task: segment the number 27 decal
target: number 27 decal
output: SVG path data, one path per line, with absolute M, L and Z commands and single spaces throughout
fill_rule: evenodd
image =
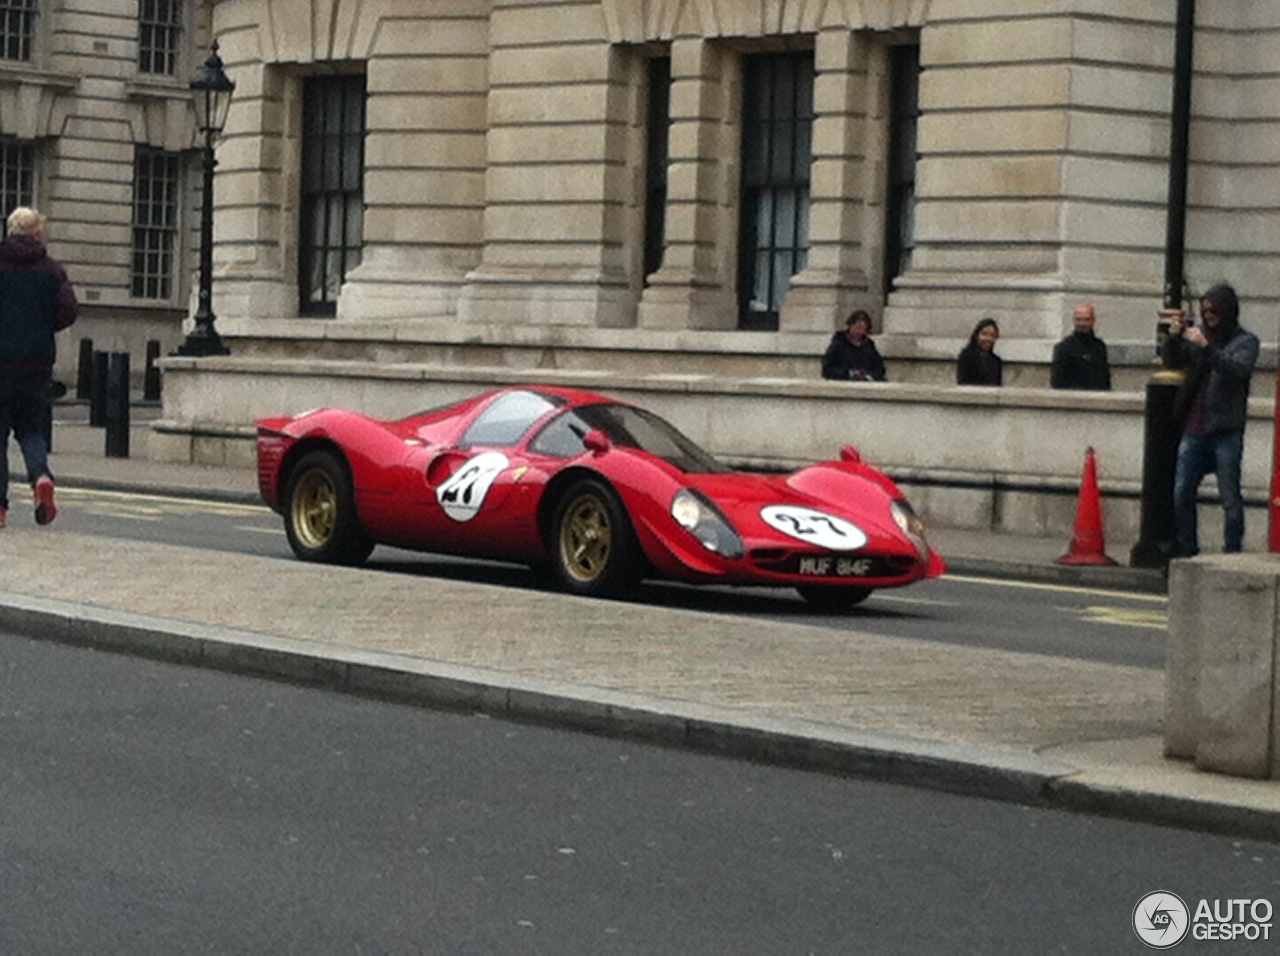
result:
M 484 452 L 462 463 L 457 470 L 436 488 L 437 500 L 447 515 L 457 521 L 468 521 L 476 515 L 497 476 L 510 465 L 509 459 L 501 452 Z
M 761 509 L 761 518 L 773 528 L 792 537 L 829 550 L 846 551 L 856 550 L 866 544 L 868 537 L 861 529 L 844 519 L 802 506 L 784 505 L 770 505 Z

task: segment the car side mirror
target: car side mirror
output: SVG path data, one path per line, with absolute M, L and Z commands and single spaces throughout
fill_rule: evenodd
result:
M 606 434 L 601 429 L 591 429 L 584 435 L 582 440 L 585 448 L 597 455 L 602 454 L 610 449 L 611 443 Z
M 840 456 L 841 460 L 850 463 L 860 463 L 862 460 L 861 456 L 855 446 L 851 445 L 846 445 L 841 448 Z

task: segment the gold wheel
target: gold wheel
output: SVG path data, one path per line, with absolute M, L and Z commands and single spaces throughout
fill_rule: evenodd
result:
M 560 549 L 564 570 L 575 580 L 584 584 L 595 582 L 607 569 L 613 542 L 613 529 L 609 512 L 604 502 L 593 494 L 583 494 L 572 502 L 564 512 L 560 526 Z
M 300 542 L 308 548 L 321 549 L 332 540 L 336 528 L 339 503 L 337 490 L 328 476 L 322 469 L 315 468 L 302 475 L 295 486 L 291 504 L 293 528 Z

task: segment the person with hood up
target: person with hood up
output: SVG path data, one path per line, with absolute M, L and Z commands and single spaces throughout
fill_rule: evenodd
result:
M 822 374 L 824 379 L 864 381 L 887 381 L 887 375 L 884 361 L 870 335 L 871 317 L 866 311 L 859 309 L 850 314 L 846 322 L 846 331 L 838 331 L 834 333 L 823 357 Z
M 1198 554 L 1196 501 L 1199 487 L 1206 474 L 1215 473 L 1224 512 L 1224 552 L 1241 552 L 1245 527 L 1244 505 L 1241 490 L 1241 467 L 1250 381 L 1259 352 L 1259 338 L 1239 325 L 1239 304 L 1235 290 L 1228 284 L 1218 284 L 1206 291 L 1199 301 L 1203 330 L 1187 316 L 1170 324 L 1169 336 L 1162 350 L 1164 361 L 1171 368 L 1188 370 L 1175 402 L 1175 415 L 1183 428 L 1175 467 L 1174 490 L 1175 534 L 1174 557 L 1188 557 Z
M 7 217 L 7 236 L 0 243 L 0 438 L 6 446 L 11 432 L 21 448 L 34 496 L 36 524 L 49 524 L 56 515 L 53 478 L 48 465 L 49 450 L 44 428 L 52 384 L 52 371 L 56 354 L 55 333 L 75 322 L 79 303 L 63 266 L 49 255 L 45 245 L 45 216 L 32 208 L 18 207 Z M 9 474 L 7 450 L 0 452 L 0 528 L 5 527 L 9 505 Z

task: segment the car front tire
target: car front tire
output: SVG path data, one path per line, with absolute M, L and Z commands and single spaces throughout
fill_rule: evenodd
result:
M 642 561 L 632 526 L 616 494 L 602 482 L 587 478 L 572 485 L 559 501 L 553 517 L 551 549 L 554 570 L 561 586 L 571 593 L 589 596 L 619 596 L 640 581 Z
M 865 601 L 872 594 L 872 589 L 868 588 L 812 585 L 814 586 L 801 586 L 796 589 L 805 602 L 815 609 L 832 613 L 839 613 L 849 610 Z
M 286 532 L 291 547 L 299 560 L 353 566 L 363 563 L 373 550 L 374 544 L 364 532 L 356 512 L 351 480 L 344 463 L 332 452 L 314 451 L 303 456 L 291 471 L 288 479 L 284 512 Z

